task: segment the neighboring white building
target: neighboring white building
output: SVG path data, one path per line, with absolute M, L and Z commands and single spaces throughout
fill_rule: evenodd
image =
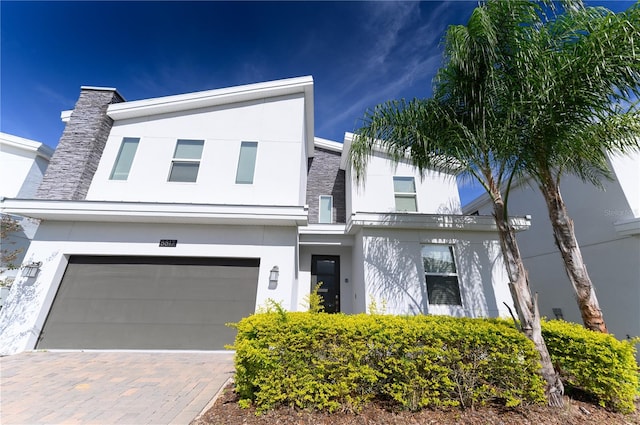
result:
M 611 181 L 603 180 L 604 191 L 573 176 L 565 176 L 561 184 L 561 192 L 570 216 L 573 220 L 577 239 L 609 331 L 621 339 L 640 335 L 640 152 L 624 156 L 616 156 L 609 159 L 615 180 Z M 518 242 L 528 272 L 532 290 L 539 293 L 540 314 L 549 318 L 559 318 L 578 323 L 582 321 L 573 290 L 565 271 L 561 256 L 555 244 L 553 232 L 544 200 L 538 189 L 527 184 L 522 184 L 511 190 L 508 207 L 510 214 L 531 214 L 531 227 L 529 231 L 518 234 Z M 465 213 L 489 214 L 492 208 L 487 196 L 481 196 L 462 208 Z
M 0 198 L 20 198 L 29 199 L 34 197 L 37 189 L 41 182 L 53 152 L 51 148 L 39 142 L 0 132 Z M 13 252 L 18 251 L 17 258 L 12 262 L 15 266 L 21 264 L 29 244 L 37 229 L 38 225 L 37 221 L 26 219 L 20 216 L 12 216 L 22 227 L 21 231 L 12 233 L 5 239 L 0 241 L 1 249 Z M 0 264 L 0 280 L 3 284 L 0 299 L 0 306 L 2 305 L 7 291 L 6 286 L 11 284 L 17 274 L 17 270 L 7 270 L 8 264 Z
M 127 102 L 114 89 L 84 87 L 74 110 L 61 114 L 67 125 L 35 200 L 6 199 L 1 210 L 43 220 L 24 261 L 43 263 L 36 277 L 18 276 L 5 308 L 0 314 L 1 352 L 7 354 L 36 348 L 191 349 L 220 349 L 233 341 L 234 331 L 223 325 L 249 315 L 272 298 L 291 311 L 303 310 L 305 298 L 318 281 L 327 311 L 350 313 L 366 312 L 373 302 L 390 313 L 409 314 L 423 313 L 478 317 L 505 314 L 504 302 L 511 303 L 493 218 L 462 216 L 455 176 L 431 172 L 423 180 L 415 169 L 405 164 L 394 165 L 383 154 L 376 154 L 369 165 L 364 187 L 354 184 L 347 156 L 352 137 L 347 133 L 343 144 L 314 137 L 313 78 L 303 77 L 216 90 Z M 520 230 L 529 227 L 527 219 L 513 219 Z

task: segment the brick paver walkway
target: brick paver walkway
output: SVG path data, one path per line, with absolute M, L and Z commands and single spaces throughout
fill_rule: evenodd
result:
M 28 352 L 0 358 L 0 424 L 21 424 L 188 424 L 203 410 L 233 373 L 233 357 L 230 353 L 196 352 Z

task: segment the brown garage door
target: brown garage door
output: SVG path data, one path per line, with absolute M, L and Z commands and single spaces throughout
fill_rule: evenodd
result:
M 72 256 L 70 260 L 37 345 L 38 349 L 179 349 L 200 350 L 223 349 L 225 344 L 233 343 L 235 330 L 224 325 L 229 322 L 235 322 L 254 312 L 259 268 L 259 259 L 155 257 L 126 257 Z

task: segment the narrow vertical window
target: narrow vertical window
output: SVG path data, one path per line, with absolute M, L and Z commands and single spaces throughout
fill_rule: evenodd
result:
M 414 177 L 403 177 L 393 176 L 395 204 L 396 211 L 401 212 L 417 212 L 417 204 L 415 182 Z
M 253 184 L 257 152 L 257 142 L 242 142 L 241 144 L 239 157 L 236 178 L 236 183 L 241 184 Z
M 180 139 L 177 142 L 168 180 L 172 182 L 196 182 L 203 148 L 204 140 L 188 140 Z
M 462 305 L 457 271 L 454 256 L 453 247 L 448 245 L 441 245 L 431 244 L 423 246 L 422 250 L 422 254 L 429 304 L 454 305 Z
M 333 196 L 324 195 L 320 196 L 319 203 L 319 218 L 318 222 L 321 223 L 328 224 L 333 222 Z
M 125 137 L 122 142 L 115 162 L 110 177 L 111 180 L 127 180 L 134 158 L 140 138 L 133 138 Z

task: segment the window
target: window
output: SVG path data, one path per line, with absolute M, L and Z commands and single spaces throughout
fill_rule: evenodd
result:
M 110 176 L 110 180 L 127 180 L 139 142 L 140 138 L 134 138 L 124 137 Z
M 203 148 L 204 141 L 200 140 L 186 140 L 180 139 L 177 141 L 168 181 L 175 182 L 196 182 Z
M 457 271 L 454 258 L 453 247 L 446 245 L 441 245 L 431 244 L 422 246 L 422 254 L 427 288 L 427 292 L 430 304 L 453 305 L 462 305 L 459 285 Z
M 333 196 L 323 195 L 319 199 L 319 218 L 318 223 L 333 223 Z
M 417 207 L 415 183 L 414 177 L 403 177 L 393 176 L 395 203 L 396 211 L 401 212 L 417 212 Z
M 236 177 L 236 183 L 241 184 L 251 184 L 253 183 L 257 151 L 257 142 L 242 142 L 241 144 Z

